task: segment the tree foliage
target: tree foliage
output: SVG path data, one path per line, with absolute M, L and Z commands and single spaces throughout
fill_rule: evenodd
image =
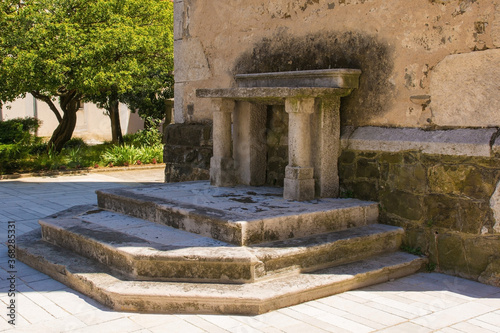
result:
M 173 15 L 172 2 L 168 0 L 27 0 L 23 1 L 2 1 L 0 18 L 0 101 L 11 101 L 30 92 L 36 98 L 48 104 L 58 119 L 59 125 L 53 134 L 49 144 L 59 151 L 66 141 L 70 139 L 76 123 L 76 114 L 79 100 L 95 102 L 104 107 L 122 96 L 131 96 L 136 91 L 155 95 L 162 92 L 170 81 L 161 79 L 169 76 L 173 69 Z

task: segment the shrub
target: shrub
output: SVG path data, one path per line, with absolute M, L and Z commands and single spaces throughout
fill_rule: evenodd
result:
M 157 145 L 162 143 L 162 135 L 159 128 L 160 121 L 154 119 L 148 116 L 145 120 L 146 129 L 140 130 L 134 134 L 129 134 L 124 136 L 124 140 L 125 144 L 133 145 L 137 147 L 152 146 Z
M 87 145 L 82 138 L 72 138 L 64 144 L 64 148 L 69 149 L 76 148 L 80 148 L 87 147 Z
M 20 144 L 0 144 L 0 173 L 10 172 L 18 170 L 25 159 L 29 158 L 29 146 L 24 145 Z
M 28 144 L 34 141 L 34 135 L 36 131 L 39 127 L 41 123 L 38 119 L 31 117 L 25 118 L 17 118 L 4 121 L 0 121 L 0 143 L 6 144 L 21 143 Z

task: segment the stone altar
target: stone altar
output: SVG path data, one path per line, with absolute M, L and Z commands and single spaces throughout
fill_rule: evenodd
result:
M 303 201 L 310 200 L 316 197 L 338 197 L 339 187 L 337 164 L 340 148 L 340 123 L 339 110 L 341 97 L 349 95 L 353 89 L 357 88 L 361 71 L 357 69 L 326 69 L 320 70 L 250 74 L 239 74 L 234 77 L 238 87 L 225 89 L 197 89 L 197 97 L 211 98 L 213 102 L 213 128 L 214 154 L 211 160 L 210 173 L 211 184 L 217 186 L 230 186 L 240 184 L 262 186 L 265 181 L 266 146 L 260 136 L 265 128 L 266 117 L 265 105 L 284 104 L 289 117 L 289 163 L 285 170 L 284 191 L 284 199 Z

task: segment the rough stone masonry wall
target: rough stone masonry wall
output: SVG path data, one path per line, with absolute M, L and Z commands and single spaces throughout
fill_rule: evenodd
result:
M 500 185 L 500 157 L 498 144 L 489 145 L 499 136 L 495 129 L 475 129 L 440 131 L 425 131 L 413 129 L 368 128 L 361 128 L 343 137 L 344 148 L 339 163 L 342 196 L 376 201 L 380 203 L 381 222 L 405 227 L 406 233 L 406 243 L 409 248 L 421 248 L 422 252 L 429 255 L 431 261 L 439 271 L 472 279 L 477 279 L 482 282 L 500 286 Z

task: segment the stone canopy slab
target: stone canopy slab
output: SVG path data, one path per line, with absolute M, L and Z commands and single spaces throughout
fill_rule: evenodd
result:
M 264 87 L 240 88 L 214 89 L 197 89 L 196 96 L 200 98 L 214 98 L 231 99 L 241 101 L 248 101 L 261 104 L 272 105 L 285 104 L 285 98 L 322 98 L 335 96 L 342 97 L 349 95 L 352 89 L 348 88 L 327 88 L 321 87 L 317 88 L 309 87 Z

